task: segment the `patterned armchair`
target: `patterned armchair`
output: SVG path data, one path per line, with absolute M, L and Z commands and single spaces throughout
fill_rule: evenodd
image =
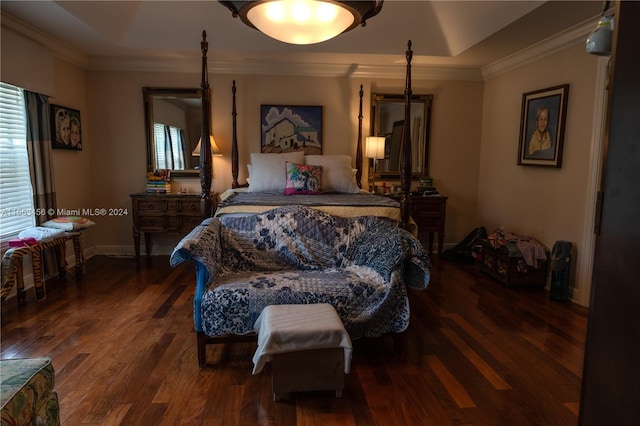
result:
M 54 389 L 55 375 L 53 366 L 49 358 L 30 358 L 26 359 L 12 359 L 0 360 L 0 381 L 1 425 L 60 425 L 58 396 Z

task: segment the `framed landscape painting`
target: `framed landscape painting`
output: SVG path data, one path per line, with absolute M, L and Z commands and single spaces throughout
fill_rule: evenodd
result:
M 306 154 L 322 154 L 322 138 L 323 106 L 294 106 L 272 105 L 261 105 L 261 153 L 276 153 L 298 151 L 302 150 Z

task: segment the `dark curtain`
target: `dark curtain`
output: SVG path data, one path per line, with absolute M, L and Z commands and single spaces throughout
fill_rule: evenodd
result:
M 49 112 L 49 102 L 47 96 L 25 90 L 24 94 L 27 119 L 27 131 L 26 140 L 34 202 L 34 208 L 47 214 L 37 214 L 36 219 L 36 226 L 55 217 L 56 205 L 56 198 L 53 169 Z M 54 248 L 44 252 L 42 257 L 44 278 L 48 278 L 56 274 L 58 262 L 58 253 Z

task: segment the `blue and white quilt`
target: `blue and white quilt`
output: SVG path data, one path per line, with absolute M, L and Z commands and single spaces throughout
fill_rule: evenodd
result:
M 183 238 L 174 250 L 170 260 L 173 267 L 185 260 L 196 261 L 197 285 L 194 303 L 194 318 L 197 330 L 210 336 L 251 334 L 255 321 L 265 306 L 276 304 L 298 304 L 329 303 L 335 308 L 352 338 L 380 336 L 387 333 L 404 331 L 409 323 L 408 287 L 423 289 L 429 284 L 431 263 L 421 244 L 413 235 L 384 219 L 373 216 L 343 217 L 328 214 L 305 206 L 283 206 L 253 216 L 209 218 Z

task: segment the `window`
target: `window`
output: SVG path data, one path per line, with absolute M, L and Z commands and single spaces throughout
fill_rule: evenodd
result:
M 185 163 L 183 137 L 183 130 L 173 126 L 165 125 L 154 121 L 154 132 L 156 163 L 158 169 L 166 169 L 185 170 Z
M 4 83 L 0 83 L 0 240 L 6 240 L 16 236 L 21 230 L 35 225 L 35 217 L 26 143 L 26 116 L 23 89 Z

